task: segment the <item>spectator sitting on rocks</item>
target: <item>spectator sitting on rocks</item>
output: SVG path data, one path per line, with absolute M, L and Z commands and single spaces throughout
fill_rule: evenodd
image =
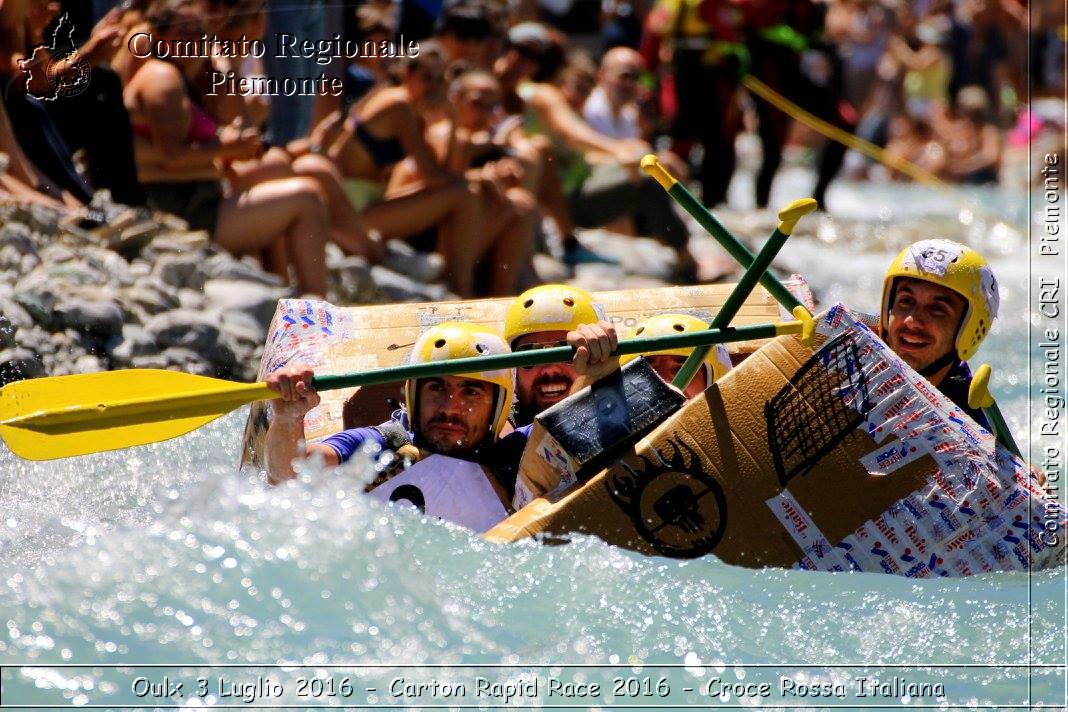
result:
M 269 248 L 292 264 L 301 291 L 322 296 L 326 293 L 325 243 L 328 237 L 329 217 L 322 191 L 314 179 L 291 177 L 257 183 L 244 191 L 224 193 L 218 165 L 255 157 L 263 146 L 258 131 L 230 126 L 220 127 L 201 105 L 190 85 L 190 79 L 202 70 L 204 59 L 153 58 L 142 64 L 128 82 L 123 94 L 133 122 L 139 177 L 147 193 L 150 207 L 180 215 L 195 229 L 209 230 L 218 244 L 232 252 L 247 253 Z M 195 0 L 158 0 L 145 14 L 156 41 L 171 43 L 198 36 L 202 30 L 202 6 Z
M 359 255 L 373 263 L 383 259 L 383 245 L 369 233 L 362 219 L 345 194 L 341 177 L 335 165 L 326 157 L 309 153 L 293 160 L 283 148 L 270 148 L 260 157 L 226 163 L 226 175 L 232 190 L 241 193 L 261 182 L 295 176 L 305 176 L 316 180 L 326 200 L 330 218 L 330 238 L 347 253 Z M 244 95 L 212 90 L 208 73 L 202 72 L 192 81 L 203 101 L 205 109 L 220 126 L 230 124 L 241 127 L 259 127 L 267 118 L 266 97 Z M 260 38 L 265 30 L 264 0 L 222 0 L 222 4 L 229 6 L 231 12 L 217 35 L 221 41 L 231 40 L 237 45 L 242 36 L 251 39 Z M 242 78 L 250 68 L 248 58 L 212 57 L 212 69 L 219 72 L 232 72 Z
M 80 159 L 90 186 L 95 189 L 107 189 L 115 202 L 130 205 L 144 205 L 145 195 L 138 181 L 129 116 L 124 105 L 121 79 L 105 62 L 120 45 L 123 30 L 118 9 L 113 9 L 92 27 L 85 42 L 71 55 L 57 59 L 43 46 L 37 52 L 51 61 L 50 72 L 60 69 L 61 81 L 78 82 L 79 67 L 89 72 L 82 80 L 87 82 L 85 86 L 44 104 L 71 152 L 83 151 Z M 61 3 L 40 3 L 45 9 L 40 13 L 32 13 L 34 25 L 29 28 L 35 43 L 56 43 L 55 53 L 63 54 L 63 44 L 71 32 L 89 28 L 73 27 L 67 11 L 77 0 L 65 0 Z
M 14 175 L 22 182 L 73 208 L 88 203 L 92 196 L 92 190 L 75 168 L 70 151 L 58 127 L 49 115 L 46 104 L 33 95 L 48 96 L 53 90 L 48 74 L 48 58 L 46 53 L 34 50 L 40 44 L 41 32 L 51 17 L 45 4 L 26 0 L 7 0 L 0 13 L 0 92 L 13 138 L 20 150 L 4 149 L 14 160 Z
M 466 177 L 480 200 L 483 219 L 476 235 L 478 241 L 467 246 L 463 252 L 464 264 L 451 266 L 454 270 L 465 269 L 487 275 L 487 279 L 476 279 L 477 284 L 486 284 L 485 292 L 496 297 L 517 294 L 520 280 L 531 268 L 535 232 L 536 200 L 523 186 L 525 163 L 509 149 L 492 143 L 491 134 L 500 101 L 500 88 L 493 75 L 476 69 L 457 77 L 450 85 L 449 102 L 455 111 L 455 119 L 439 121 L 428 129 L 427 137 L 439 161 L 449 170 Z M 394 174 L 394 183 L 402 186 L 421 179 L 413 161 L 404 161 Z
M 598 71 L 596 85 L 587 95 L 582 107 L 583 118 L 598 132 L 613 139 L 650 139 L 653 127 L 648 119 L 657 117 L 643 116 L 639 101 L 641 76 L 644 71 L 644 63 L 640 54 L 636 51 L 627 47 L 615 47 L 604 54 Z M 669 151 L 659 151 L 658 156 L 669 171 L 681 180 L 688 175 L 688 167 L 679 156 Z
M 651 152 L 649 144 L 639 139 L 614 139 L 597 132 L 572 108 L 563 92 L 551 82 L 559 69 L 562 56 L 559 39 L 555 39 L 548 29 L 538 23 L 523 23 L 510 29 L 508 50 L 496 61 L 494 70 L 505 92 L 519 102 L 517 108 L 522 117 L 522 126 L 512 130 L 545 135 L 551 143 L 572 217 L 577 225 L 584 227 L 601 227 L 627 215 L 634 220 L 639 233 L 661 239 L 676 250 L 680 278 L 691 281 L 699 279 L 698 264 L 688 248 L 689 235 L 684 223 L 674 210 L 671 200 L 655 181 L 640 174 L 638 164 L 643 156 Z
M 891 118 L 889 126 L 889 140 L 885 148 L 887 155 L 905 160 L 934 175 L 941 173 L 945 164 L 945 149 L 933 136 L 930 124 L 924 120 L 905 113 Z M 890 177 L 895 180 L 907 180 L 905 173 L 893 172 Z
M 932 126 L 939 141 L 945 147 L 946 159 L 943 171 L 946 177 L 959 182 L 976 184 L 997 182 L 1002 144 L 1001 136 L 996 126 L 989 121 L 989 100 L 983 87 L 973 85 L 962 88 L 957 94 L 955 102 L 947 107 L 939 106 L 932 116 Z
M 29 159 L 22 150 L 16 139 L 2 102 L 0 102 L 0 197 L 18 202 L 34 203 L 58 208 L 69 206 L 80 206 L 79 202 L 50 181 Z
M 451 0 L 446 2 L 437 20 L 435 37 L 441 48 L 447 63 L 462 62 L 472 68 L 490 70 L 495 57 L 499 54 L 501 45 L 498 29 L 500 22 L 497 10 L 485 0 Z
M 443 102 L 444 69 L 441 55 L 425 42 L 418 56 L 399 60 L 396 73 L 400 85 L 387 87 L 376 86 L 355 103 L 344 118 L 337 111 L 314 128 L 311 140 L 290 145 L 289 152 L 299 156 L 308 150 L 324 154 L 336 163 L 354 202 L 366 203 L 361 214 L 368 228 L 378 230 L 385 239 L 407 239 L 420 236 L 430 229 L 437 229 L 437 247 L 445 259 L 449 285 L 456 294 L 467 297 L 475 294 L 471 247 L 476 244 L 480 223 L 479 201 L 462 176 L 451 173 L 440 166 L 424 135 L 425 117 L 434 115 Z M 389 186 L 382 191 L 394 166 L 405 159 L 412 161 L 420 177 L 419 183 Z M 368 196 L 369 181 L 384 199 Z

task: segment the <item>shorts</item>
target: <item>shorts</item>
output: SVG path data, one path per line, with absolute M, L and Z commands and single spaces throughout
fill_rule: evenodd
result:
M 185 220 L 193 230 L 204 230 L 214 235 L 223 194 L 222 187 L 219 181 L 194 181 L 147 183 L 143 185 L 147 200 L 147 205 L 153 209 L 175 215 Z

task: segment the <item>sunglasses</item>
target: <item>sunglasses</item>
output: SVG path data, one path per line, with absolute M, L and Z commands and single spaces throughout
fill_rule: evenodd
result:
M 568 346 L 566 339 L 552 342 L 536 343 L 534 342 L 526 343 L 514 348 L 513 351 L 517 353 L 566 346 Z M 536 366 L 522 366 L 521 369 L 528 370 L 534 368 Z

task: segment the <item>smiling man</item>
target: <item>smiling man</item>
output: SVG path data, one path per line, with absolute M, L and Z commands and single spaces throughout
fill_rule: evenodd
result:
M 966 361 L 974 355 L 996 319 L 1000 300 L 997 282 L 989 265 L 983 256 L 965 245 L 944 239 L 932 239 L 918 242 L 904 249 L 895 259 L 888 270 L 884 280 L 880 326 L 884 340 L 906 363 L 940 389 L 942 393 L 984 427 L 990 428 L 982 413 L 968 408 L 967 399 L 972 376 Z
M 579 343 L 576 339 L 583 338 L 589 345 L 588 354 L 577 354 L 573 363 L 559 363 L 520 368 L 516 375 L 517 406 L 514 421 L 519 427 L 530 424 L 536 415 L 573 393 L 590 385 L 619 367 L 619 358 L 610 356 L 617 343 L 616 332 L 590 294 L 579 288 L 565 285 L 551 284 L 533 288 L 516 297 L 508 308 L 505 320 L 504 337 L 514 352 Z

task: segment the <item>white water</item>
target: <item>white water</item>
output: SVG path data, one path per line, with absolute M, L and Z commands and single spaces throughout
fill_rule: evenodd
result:
M 636 555 L 584 538 L 563 546 L 493 546 L 449 526 L 386 509 L 361 495 L 358 475 L 311 473 L 292 486 L 268 490 L 255 473 L 239 473 L 234 466 L 245 415 L 240 411 L 175 442 L 66 461 L 30 464 L 0 453 L 0 704 L 76 705 L 243 706 L 240 699 L 220 697 L 217 678 L 241 684 L 265 675 L 285 690 L 257 704 L 446 706 L 456 698 L 392 696 L 393 680 L 466 682 L 469 700 L 499 705 L 504 700 L 472 697 L 477 675 L 494 682 L 537 676 L 541 694 L 524 705 L 596 704 L 614 710 L 641 703 L 665 708 L 700 703 L 856 708 L 874 704 L 959 708 L 1035 704 L 1058 708 L 1065 691 L 1065 570 L 923 582 L 888 576 L 742 569 L 708 559 L 686 562 Z M 831 192 L 831 206 L 840 216 L 874 218 L 847 235 L 825 220 L 817 239 L 795 239 L 784 254 L 790 267 L 804 273 L 825 305 L 838 300 L 876 311 L 881 274 L 893 253 L 909 241 L 934 235 L 967 240 L 989 251 L 1003 289 L 1002 316 L 976 360 L 995 364 L 994 389 L 1022 445 L 1027 442 L 1026 246 L 1019 232 L 986 224 L 961 225 L 956 210 L 918 188 L 843 185 Z M 889 681 L 896 676 L 912 683 L 944 683 L 944 696 L 857 698 L 857 676 Z M 780 697 L 781 677 L 844 684 L 845 699 Z M 772 684 L 768 697 L 702 697 L 700 688 L 711 679 Z M 131 688 L 139 675 L 157 683 L 164 675 L 183 684 L 183 698 L 136 697 Z M 601 683 L 601 693 L 591 698 L 547 697 L 548 678 Z M 1025 220 L 1011 196 L 985 192 L 982 203 L 1018 225 Z M 336 696 L 297 698 L 300 677 L 331 679 Z M 615 677 L 650 680 L 634 697 L 610 696 Z M 195 697 L 197 676 L 207 677 L 209 696 Z M 268 667 L 207 669 L 209 664 L 254 664 Z M 671 692 L 661 698 L 654 687 L 662 677 Z M 137 668 L 151 662 L 172 668 Z M 469 667 L 503 663 L 511 668 Z

